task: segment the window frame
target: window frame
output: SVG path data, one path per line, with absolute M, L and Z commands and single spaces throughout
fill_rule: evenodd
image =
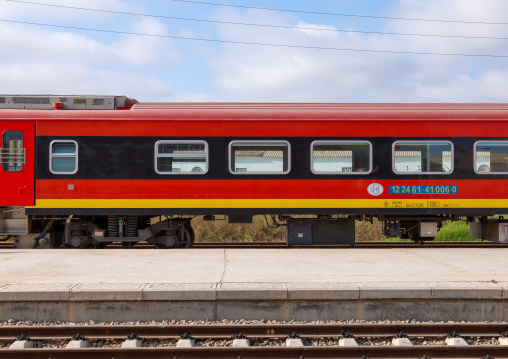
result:
M 154 169 L 157 174 L 162 175 L 178 175 L 182 176 L 187 175 L 203 175 L 209 172 L 209 150 L 208 143 L 203 140 L 160 140 L 155 143 L 154 148 Z M 185 158 L 192 158 L 201 157 L 205 158 L 206 170 L 202 172 L 162 172 L 158 170 L 157 161 L 159 157 Z M 205 148 L 205 155 L 187 154 L 158 154 L 158 144 L 204 144 Z
M 54 140 L 50 142 L 49 149 L 49 169 L 52 174 L 56 174 L 60 175 L 62 174 L 67 175 L 71 175 L 77 173 L 78 169 L 79 159 L 78 161 L 79 155 L 79 147 L 78 143 L 74 140 Z M 75 170 L 71 172 L 62 172 L 54 171 L 52 167 L 53 159 L 55 157 L 67 157 L 75 159 Z M 76 149 L 74 154 L 53 154 L 53 143 L 73 143 Z
M 286 175 L 290 173 L 291 169 L 291 144 L 286 140 L 234 140 L 229 143 L 228 150 L 228 169 L 231 174 L 236 175 L 255 175 L 253 176 L 262 175 L 271 175 L 275 176 Z M 287 171 L 281 172 L 238 172 L 232 171 L 231 164 L 232 166 L 232 149 L 233 145 L 238 143 L 245 144 L 280 144 L 282 143 L 287 145 L 288 157 L 288 166 Z
M 310 153 L 311 161 L 310 168 L 312 173 L 316 175 L 367 175 L 372 173 L 373 169 L 373 147 L 371 142 L 366 140 L 343 140 L 345 141 L 337 140 L 316 140 L 311 143 L 310 148 Z M 340 144 L 360 144 L 360 143 L 369 145 L 369 171 L 365 172 L 331 172 L 315 171 L 313 167 L 314 161 L 313 148 L 316 143 L 331 144 L 329 145 Z
M 474 143 L 473 150 L 473 168 L 476 174 L 481 175 L 504 175 L 508 174 L 508 172 L 481 172 L 477 171 L 477 165 L 476 167 L 477 161 L 477 145 L 480 143 L 502 144 L 506 144 L 508 148 L 508 141 L 496 140 L 491 141 L 485 140 L 479 140 Z
M 18 171 L 9 171 L 5 170 L 4 165 L 9 163 L 7 162 L 2 162 L 0 157 L 0 167 L 3 172 L 8 173 L 19 173 L 23 171 L 25 167 L 26 163 L 26 149 L 24 141 L 24 132 L 16 129 L 17 130 L 4 130 L 1 135 L 1 145 L 0 149 L 2 149 L 2 153 L 0 153 L 0 156 L 4 157 L 3 156 L 3 151 L 5 148 L 4 137 L 7 131 L 8 132 L 17 132 L 21 133 L 22 139 L 21 138 L 22 144 L 22 154 L 21 154 L 23 158 L 21 163 L 17 162 L 15 162 L 15 167 L 21 165 L 21 169 Z M 19 155 L 20 154 L 16 153 L 15 152 L 14 157 L 18 157 Z M 9 157 L 13 154 L 8 154 Z
M 392 170 L 394 174 L 399 175 L 451 175 L 454 171 L 454 145 L 451 141 L 447 140 L 431 140 L 427 141 L 423 140 L 399 140 L 392 143 Z M 451 160 L 451 167 L 450 171 L 446 172 L 397 172 L 395 169 L 395 146 L 400 143 L 406 144 L 450 144 Z

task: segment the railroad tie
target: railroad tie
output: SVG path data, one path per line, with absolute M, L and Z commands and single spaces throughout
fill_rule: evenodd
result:
M 392 345 L 395 346 L 411 346 L 413 345 L 411 341 L 409 339 L 407 335 L 402 332 L 403 331 L 399 329 L 399 333 L 392 339 Z
M 339 339 L 339 346 L 348 347 L 354 347 L 358 346 L 356 339 L 352 338 L 343 338 Z
M 89 341 L 87 340 L 71 340 L 66 346 L 65 348 L 70 349 L 74 349 L 87 348 L 89 345 Z
M 412 346 L 413 344 L 410 340 L 410 339 L 406 337 L 407 338 L 393 338 L 392 341 L 392 345 L 395 346 Z
M 249 347 L 250 345 L 250 341 L 246 336 L 241 333 L 240 333 L 233 335 L 233 347 Z
M 78 334 L 74 336 L 73 336 L 71 341 L 67 344 L 65 348 L 71 349 L 75 349 L 86 348 L 89 346 L 89 340 L 79 334 Z
M 33 348 L 33 342 L 28 336 L 22 335 L 18 337 L 16 341 L 15 341 L 10 345 L 8 349 L 28 349 Z
M 123 342 L 121 347 L 124 348 L 133 348 L 142 347 L 142 342 L 138 335 L 133 333 L 134 334 L 129 335 L 125 341 Z
M 291 333 L 287 339 L 286 340 L 286 347 L 303 347 L 304 345 L 302 340 L 299 335 L 295 333 Z
M 182 348 L 189 347 L 194 347 L 195 345 L 195 340 L 193 339 L 179 339 L 177 343 L 176 347 L 184 347 Z
M 180 339 L 178 341 L 176 346 L 179 347 L 185 347 L 187 348 L 196 346 L 195 345 L 195 339 L 192 337 L 191 332 L 187 332 L 183 331 L 178 335 L 180 335 Z
M 353 347 L 358 346 L 358 343 L 357 343 L 355 338 L 354 335 L 350 334 L 350 333 L 346 331 L 342 333 L 342 338 L 339 339 L 339 346 L 349 347 Z
M 468 344 L 460 335 L 460 334 L 453 332 L 454 333 L 450 333 L 446 339 L 446 344 L 450 346 L 467 346 Z

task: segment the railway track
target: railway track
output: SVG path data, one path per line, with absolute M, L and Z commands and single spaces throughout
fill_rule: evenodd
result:
M 5 355 L 10 358 L 66 358 L 74 355 L 80 358 L 187 358 L 319 358 L 493 358 L 508 358 L 508 345 L 421 345 L 419 338 L 439 338 L 443 340 L 452 333 L 461 333 L 463 338 L 501 338 L 508 330 L 508 323 L 498 323 L 464 324 L 450 323 L 416 324 L 405 324 L 287 324 L 199 325 L 123 325 L 111 326 L 107 325 L 41 326 L 0 326 L 0 342 L 11 342 L 21 335 L 30 337 L 31 341 L 50 340 L 70 341 L 72 337 L 79 333 L 81 340 L 112 339 L 125 340 L 128 335 L 143 342 L 147 346 L 132 348 L 110 347 L 106 348 L 88 347 L 76 349 L 61 348 L 11 349 L 0 349 L 0 356 Z M 372 337 L 395 338 L 408 338 L 414 345 L 397 346 L 393 345 L 376 346 L 363 344 L 359 339 Z M 348 337 L 352 339 L 353 334 L 361 344 L 357 346 L 347 346 L 331 345 L 319 346 L 312 343 L 321 338 L 337 338 Z M 289 337 L 293 339 L 302 340 L 303 346 L 260 345 L 259 338 L 284 341 Z M 254 346 L 237 347 L 231 346 L 234 336 L 242 338 L 247 337 Z M 150 341 L 155 339 L 174 339 L 171 345 L 160 347 L 150 347 Z M 220 339 L 227 339 L 231 342 L 227 346 L 217 347 L 210 347 L 203 344 Z M 193 347 L 176 347 L 176 340 L 183 336 L 187 342 L 194 341 L 198 344 Z
M 372 249 L 379 248 L 508 248 L 508 243 L 476 242 L 427 242 L 423 244 L 408 242 L 360 242 L 353 245 L 348 244 L 340 245 L 301 245 L 287 246 L 286 242 L 197 242 L 193 244 L 192 248 L 261 248 L 284 249 L 319 248 L 326 249 L 344 249 L 348 248 L 353 249 L 363 249 L 368 248 Z M 154 249 L 155 246 L 145 243 L 139 243 L 130 247 L 123 246 L 119 243 L 108 244 L 107 249 Z M 13 242 L 0 242 L 0 249 L 4 249 L 15 248 Z

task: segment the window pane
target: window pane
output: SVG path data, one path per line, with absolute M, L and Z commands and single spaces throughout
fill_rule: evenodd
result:
M 156 143 L 156 159 L 155 168 L 157 173 L 164 174 L 203 174 L 208 171 L 207 164 L 207 144 L 203 141 L 191 141 L 187 142 L 173 141 L 160 141 Z
M 52 149 L 52 153 L 55 154 L 75 154 L 76 152 L 76 145 L 73 143 L 54 143 Z
M 205 158 L 189 158 L 167 157 L 157 157 L 157 171 L 160 172 L 183 173 L 192 173 L 207 172 L 207 166 Z
M 2 164 L 2 169 L 6 172 L 20 172 L 23 168 L 25 161 L 25 151 L 23 141 L 23 132 L 16 130 L 8 130 L 3 132 L 2 141 L 0 161 Z
M 312 159 L 312 168 L 314 172 L 321 173 L 367 173 L 371 171 L 370 164 L 370 147 L 369 143 L 361 143 L 319 142 L 313 144 Z
M 477 172 L 484 173 L 508 173 L 508 143 L 492 143 L 480 142 L 482 143 L 477 143 L 476 147 L 475 168 Z
M 205 144 L 201 143 L 160 143 L 158 146 L 158 154 L 167 154 L 182 155 L 195 154 L 199 154 L 206 155 L 205 148 Z
M 53 172 L 74 172 L 76 169 L 76 158 L 74 157 L 52 157 L 52 164 L 51 168 Z
M 231 145 L 231 171 L 235 173 L 287 173 L 289 168 L 289 147 L 287 143 L 268 143 L 264 144 L 246 143 L 235 143 Z
M 394 163 L 395 172 L 400 173 L 451 173 L 453 168 L 452 165 L 452 158 L 451 153 L 452 147 L 450 143 L 441 143 L 437 142 L 429 143 L 406 143 L 398 142 L 395 144 Z

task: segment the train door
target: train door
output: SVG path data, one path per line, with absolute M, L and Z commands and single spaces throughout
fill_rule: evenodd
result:
M 0 206 L 5 206 L 18 205 L 22 206 L 35 204 L 35 184 L 34 165 L 35 161 L 34 156 L 35 151 L 34 147 L 35 143 L 35 122 L 6 122 L 0 121 Z

